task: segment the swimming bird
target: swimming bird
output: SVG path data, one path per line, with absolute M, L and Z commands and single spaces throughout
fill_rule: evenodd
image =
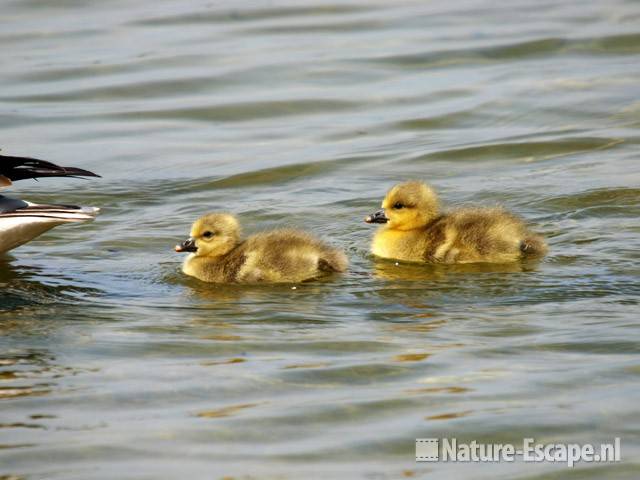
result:
M 28 242 L 56 226 L 64 223 L 89 221 L 94 219 L 99 209 L 91 207 L 82 207 L 67 205 L 53 205 L 37 204 L 18 199 L 0 195 L 0 253 L 4 253 Z M 61 167 L 49 162 L 33 158 L 0 155 L 0 189 L 11 186 L 14 181 L 47 177 L 98 177 L 100 176 L 86 170 L 72 167 Z
M 463 208 L 441 213 L 438 197 L 431 187 L 420 181 L 410 181 L 396 185 L 389 190 L 382 203 L 382 209 L 365 218 L 365 222 L 382 224 L 373 237 L 370 252 L 379 257 L 413 262 L 444 263 L 448 264 L 484 262 L 495 263 L 507 263 L 530 257 L 541 257 L 547 252 L 547 245 L 540 235 L 531 232 L 519 217 L 501 208 Z
M 346 255 L 340 250 L 330 246 L 306 232 L 292 229 L 282 229 L 259 233 L 242 240 L 240 224 L 234 215 L 226 213 L 210 213 L 199 218 L 193 225 L 188 239 L 175 247 L 176 252 L 189 252 L 182 269 L 184 273 L 206 282 L 227 283 L 295 283 L 318 278 L 332 272 L 344 272 L 349 264 Z

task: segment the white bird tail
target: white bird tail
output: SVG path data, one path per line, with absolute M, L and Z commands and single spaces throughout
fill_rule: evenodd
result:
M 0 253 L 8 251 L 30 241 L 56 226 L 66 223 L 92 221 L 99 212 L 99 208 L 89 207 L 81 207 L 66 205 L 39 205 L 25 202 L 26 206 L 6 211 L 0 210 Z

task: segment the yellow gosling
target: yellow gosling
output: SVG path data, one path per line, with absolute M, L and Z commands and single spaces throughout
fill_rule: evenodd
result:
M 306 232 L 292 229 L 282 229 L 260 233 L 242 240 L 239 222 L 233 215 L 225 213 L 211 213 L 200 218 L 193 224 L 189 239 L 174 248 L 178 252 L 189 252 L 182 269 L 184 273 L 206 282 L 225 283 L 295 283 L 317 278 L 332 272 L 344 272 L 348 266 L 347 257 L 342 251 L 329 246 Z
M 374 255 L 384 258 L 415 262 L 444 263 L 448 264 L 484 262 L 493 263 L 504 263 L 517 261 L 526 258 L 543 256 L 547 251 L 546 243 L 541 236 L 530 231 L 521 219 L 501 208 L 463 208 L 444 213 L 440 212 L 437 194 L 423 182 L 411 181 L 393 186 L 384 198 L 381 210 L 367 217 L 365 222 L 382 224 L 375 234 L 370 248 Z

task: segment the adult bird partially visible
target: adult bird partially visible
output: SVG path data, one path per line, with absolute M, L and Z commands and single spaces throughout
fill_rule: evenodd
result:
M 4 253 L 28 242 L 49 230 L 64 223 L 92 221 L 100 209 L 92 207 L 81 207 L 69 205 L 58 205 L 36 204 L 26 201 L 0 195 L 0 254 Z M 71 167 L 61 167 L 49 162 L 32 158 L 0 155 L 0 189 L 11 186 L 14 181 L 26 179 L 35 179 L 43 177 L 98 177 L 100 176 L 87 170 Z

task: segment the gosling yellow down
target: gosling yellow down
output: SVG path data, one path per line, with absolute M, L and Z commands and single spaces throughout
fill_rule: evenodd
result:
M 197 220 L 191 228 L 190 238 L 175 247 L 176 252 L 190 252 L 184 263 L 182 270 L 186 275 L 192 276 L 206 282 L 225 283 L 295 283 L 318 278 L 333 272 L 344 272 L 349 264 L 346 255 L 341 251 L 329 246 L 306 232 L 292 229 L 281 229 L 256 234 L 242 241 L 240 224 L 233 215 L 225 213 L 210 213 Z
M 548 249 L 542 236 L 531 232 L 519 217 L 500 208 L 465 208 L 442 213 L 436 193 L 423 182 L 410 181 L 396 185 L 389 190 L 382 203 L 382 209 L 367 217 L 365 222 L 382 224 L 375 234 L 371 246 L 372 253 L 379 257 L 406 261 L 450 264 L 483 262 L 498 263 L 514 262 L 526 258 L 543 256 Z

